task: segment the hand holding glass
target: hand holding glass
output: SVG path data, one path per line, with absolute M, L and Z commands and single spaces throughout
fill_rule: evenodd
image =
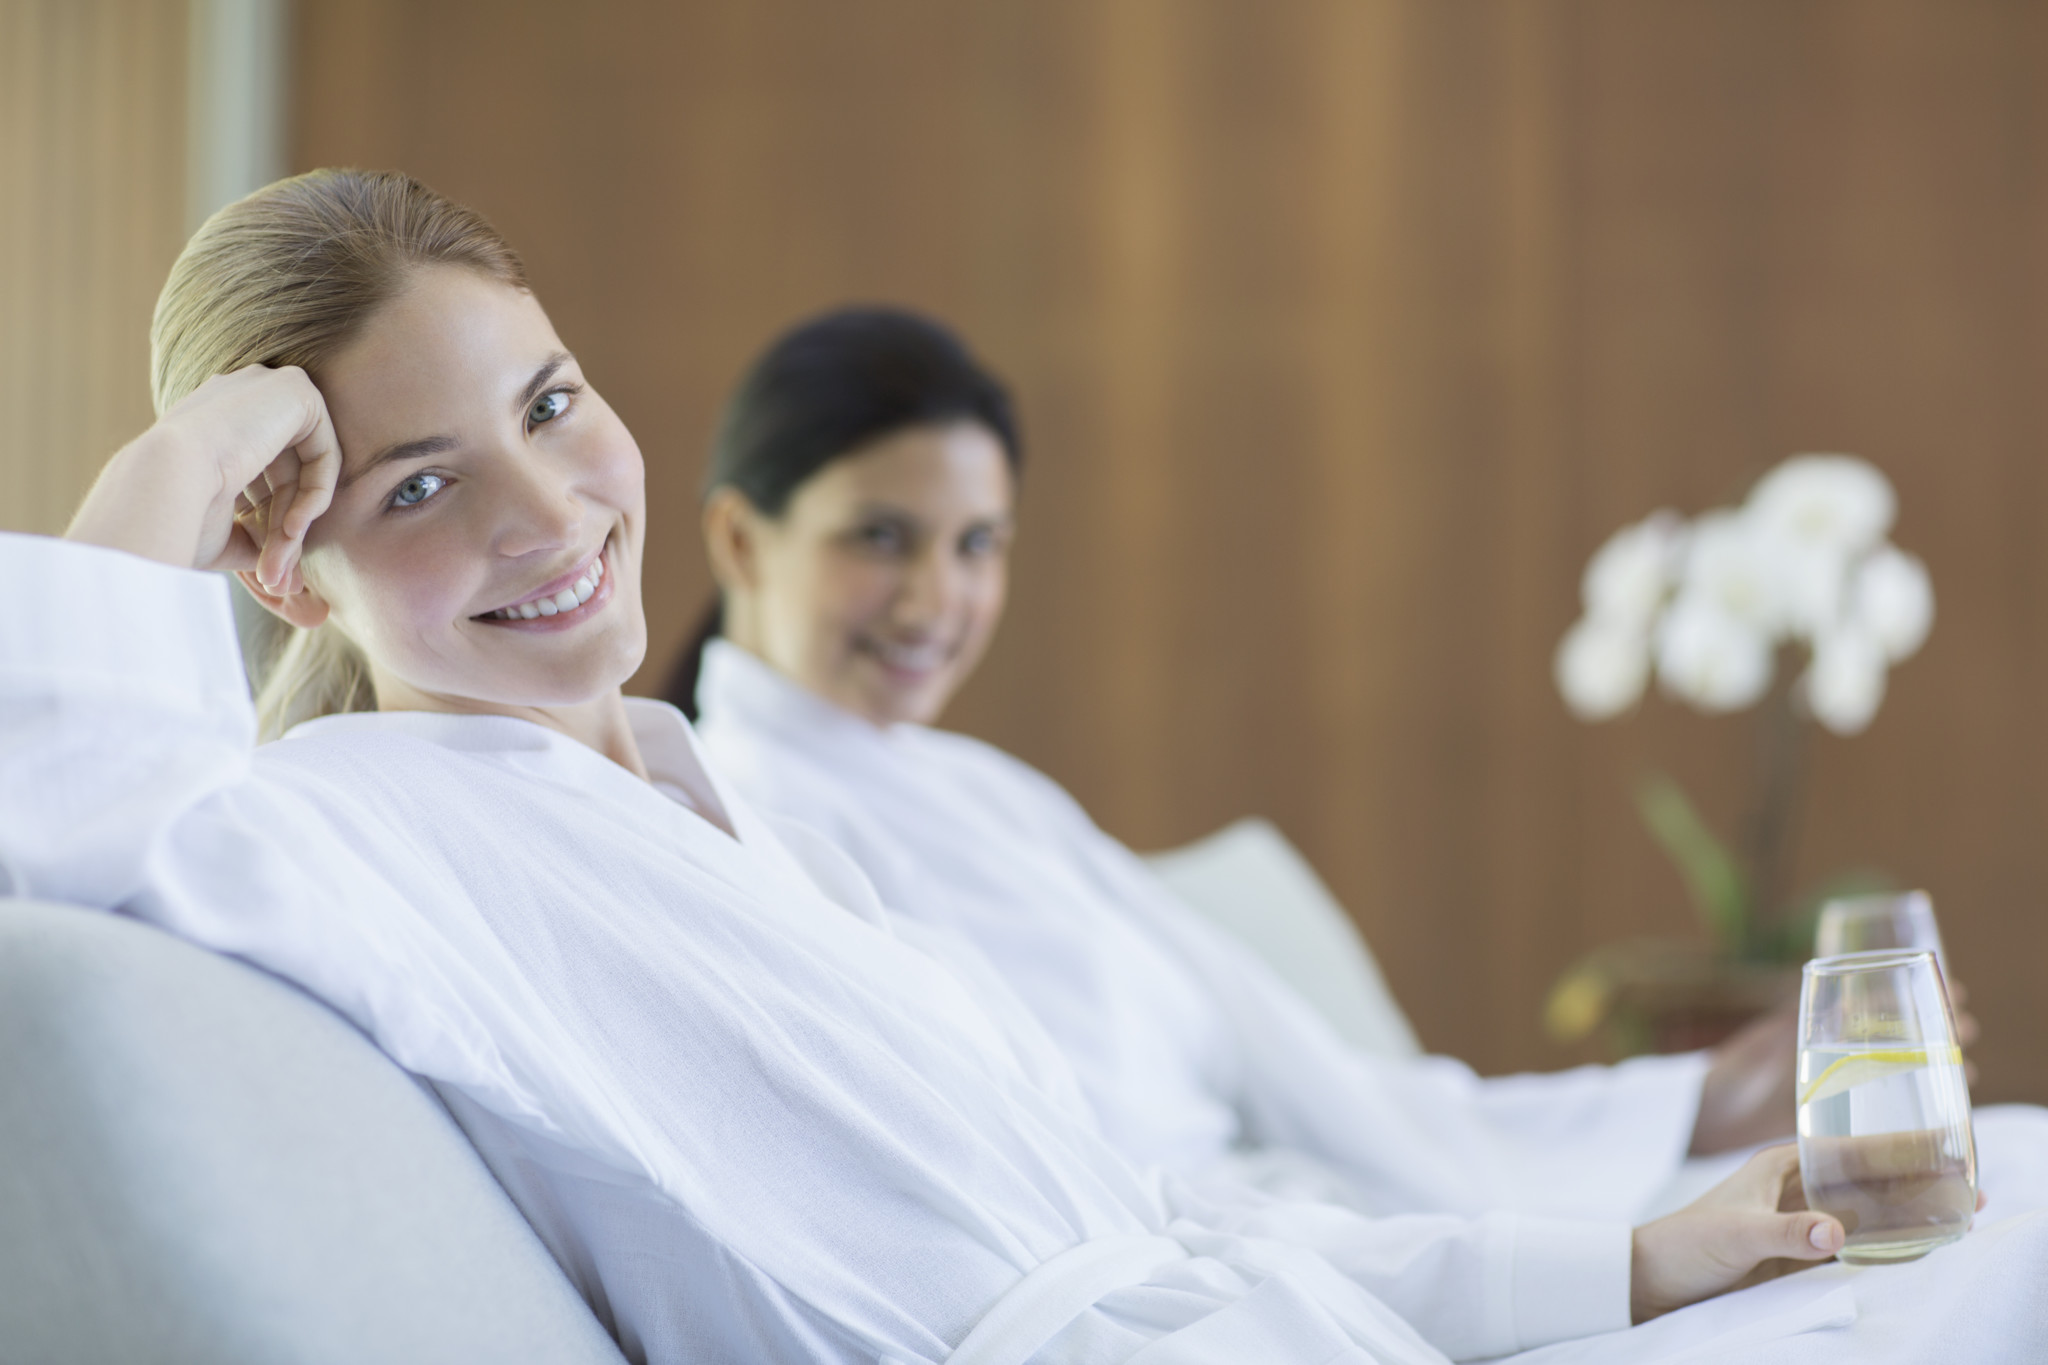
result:
M 1848 1234 L 1838 1258 L 1851 1264 L 1911 1260 L 1967 1232 L 1976 1206 L 1976 1164 L 1969 1100 L 1954 1017 L 1936 960 L 1927 950 L 1856 954 L 1812 961 L 1804 968 L 1800 1007 L 1797 1122 L 1801 1173 L 1809 1206 L 1838 1217 Z

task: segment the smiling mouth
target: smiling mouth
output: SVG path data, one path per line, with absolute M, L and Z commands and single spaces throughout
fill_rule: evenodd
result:
M 593 614 L 611 597 L 611 576 L 607 563 L 606 547 L 602 547 L 587 564 L 516 603 L 469 618 L 482 624 L 516 626 L 545 624 L 550 627 L 567 625 Z
M 868 637 L 859 642 L 860 651 L 878 662 L 891 674 L 922 677 L 934 673 L 948 664 L 956 652 L 953 647 L 935 642 L 907 645 Z

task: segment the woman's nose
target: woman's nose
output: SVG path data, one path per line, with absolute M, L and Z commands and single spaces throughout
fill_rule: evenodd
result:
M 581 548 L 577 543 L 586 513 L 573 478 L 522 451 L 521 457 L 508 461 L 497 510 L 499 525 L 495 539 L 499 553 L 511 557 L 566 548 Z
M 906 576 L 896 603 L 895 615 L 900 623 L 908 625 L 927 624 L 945 615 L 958 599 L 960 588 L 958 568 L 949 554 L 934 548 L 919 556 Z

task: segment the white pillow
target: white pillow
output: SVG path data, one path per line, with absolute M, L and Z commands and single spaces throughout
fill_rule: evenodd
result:
M 1331 1022 L 1341 1036 L 1363 1050 L 1385 1056 L 1414 1057 L 1422 1052 L 1412 1027 L 1393 996 L 1360 932 L 1308 863 L 1271 822 L 1260 818 L 1245 818 L 1187 846 L 1148 856 L 1147 862 L 1175 893 L 1216 925 L 1248 945 Z

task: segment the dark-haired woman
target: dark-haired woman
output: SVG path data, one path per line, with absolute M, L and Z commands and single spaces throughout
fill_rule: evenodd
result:
M 1334 1199 L 1371 1212 L 1634 1219 L 1673 1177 L 1686 1154 L 1766 1140 L 1791 1130 L 1789 1027 L 1760 1030 L 1712 1057 L 1654 1059 L 1551 1076 L 1482 1081 L 1456 1062 L 1383 1060 L 1355 1052 L 1244 950 L 1218 938 L 1048 778 L 993 748 L 928 726 L 983 654 L 1001 613 L 1021 445 L 1005 390 L 942 326 L 904 312 L 862 308 L 824 316 L 787 333 L 754 365 L 730 404 L 714 453 L 703 520 L 723 607 L 679 663 L 671 700 L 701 706 L 700 730 L 724 771 L 750 796 L 817 829 L 856 857 L 894 911 L 964 934 L 988 956 L 1063 1047 L 1113 1140 L 1131 1156 L 1205 1181 Z

